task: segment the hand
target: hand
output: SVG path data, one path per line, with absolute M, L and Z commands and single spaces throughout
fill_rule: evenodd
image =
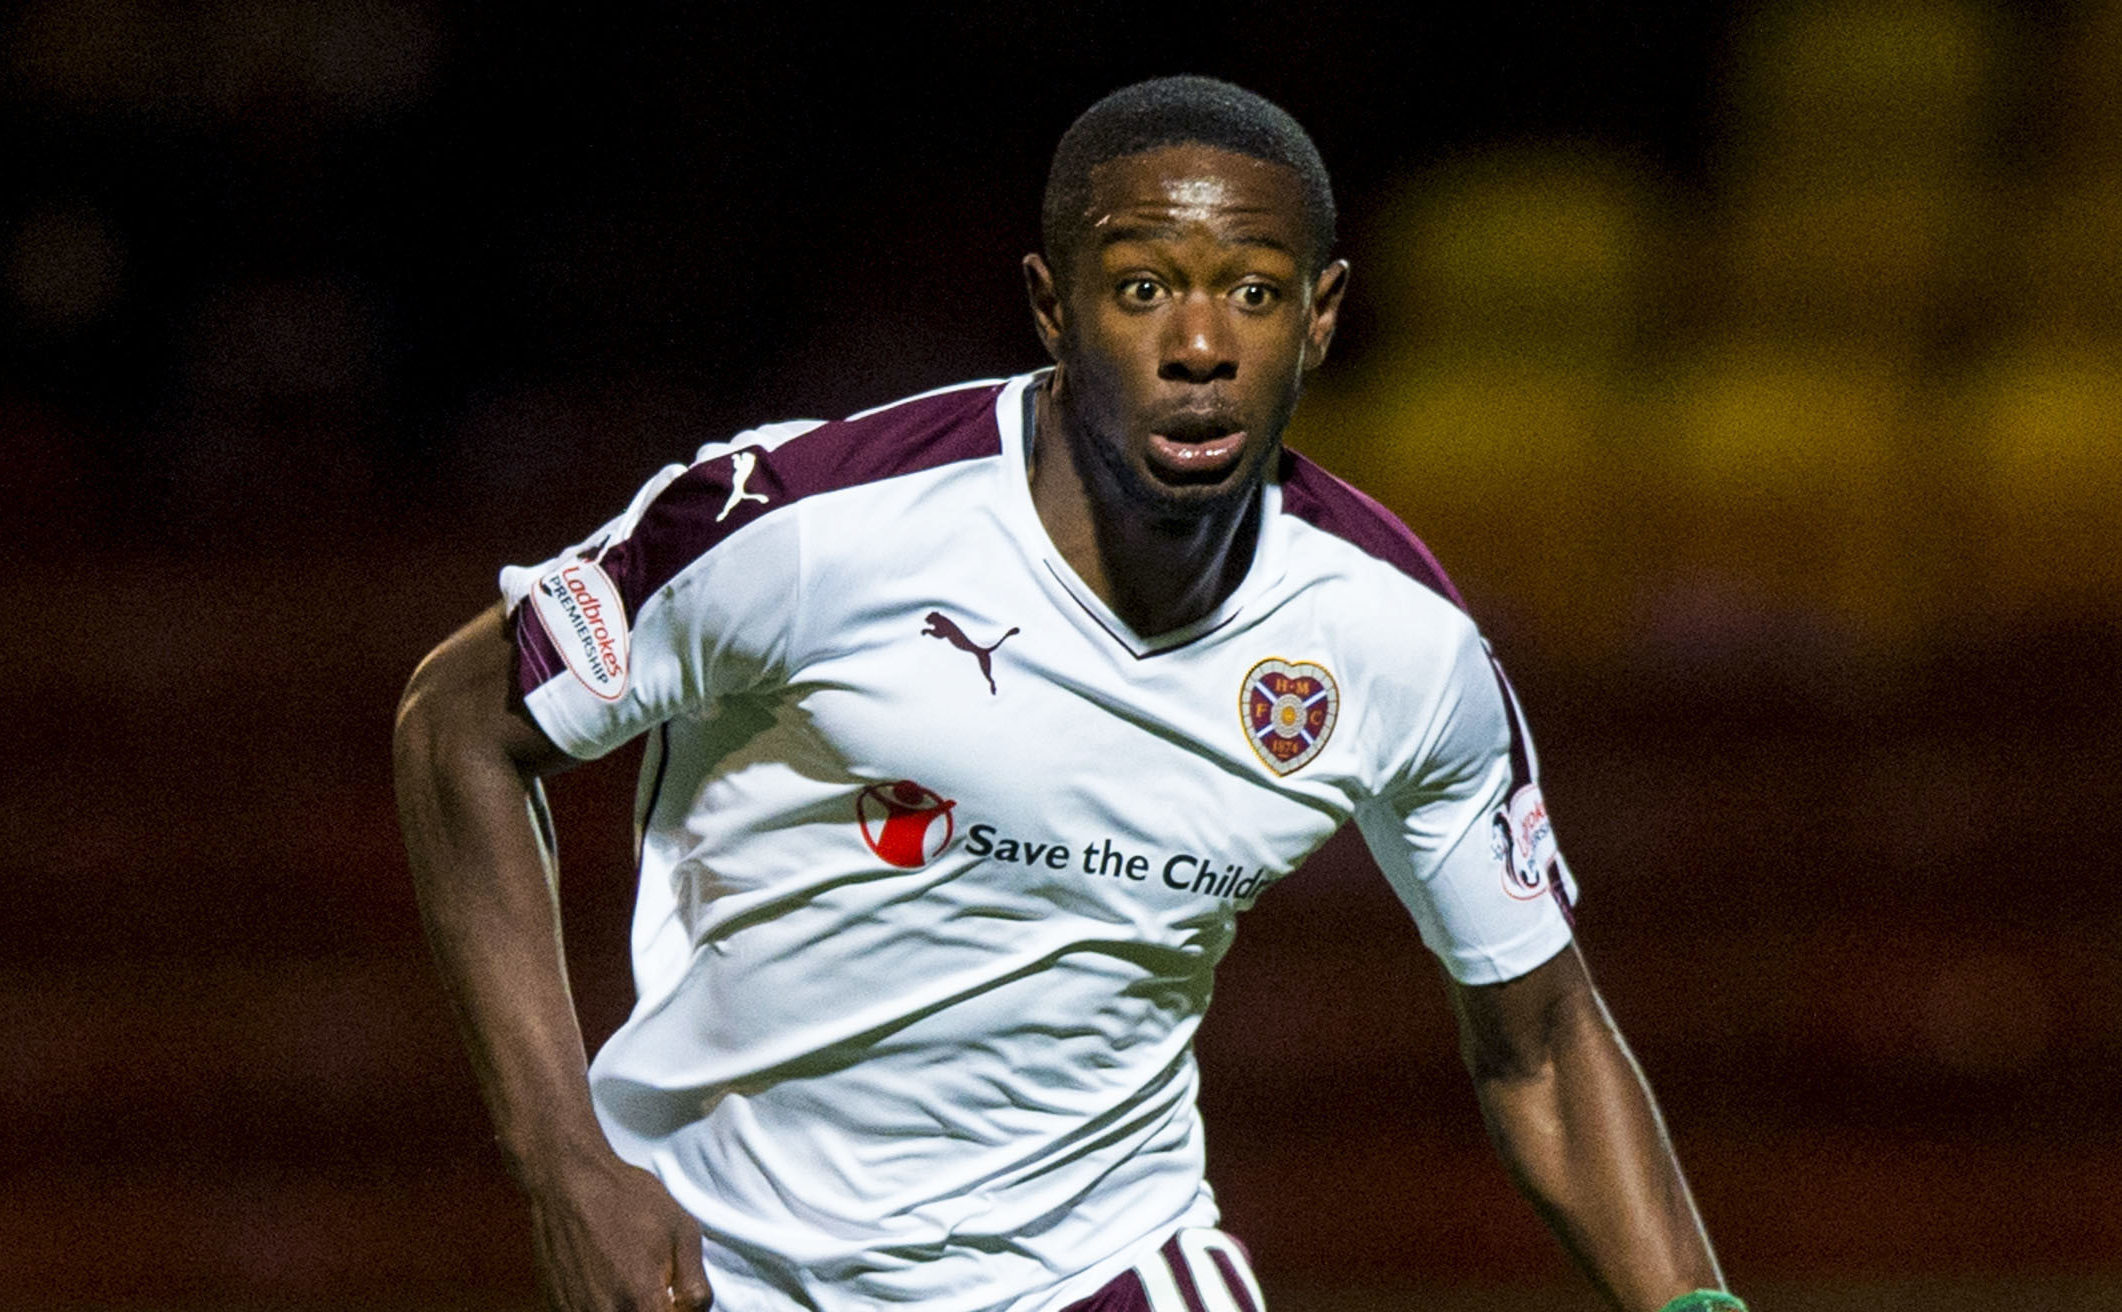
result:
M 676 1203 L 652 1175 L 609 1156 L 604 1160 L 571 1167 L 564 1176 L 531 1190 L 534 1243 L 540 1284 L 546 1306 L 557 1312 L 705 1312 L 712 1300 L 702 1261 L 699 1224 Z

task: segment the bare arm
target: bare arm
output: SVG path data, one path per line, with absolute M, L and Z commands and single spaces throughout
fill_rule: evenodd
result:
M 557 883 L 539 778 L 571 763 L 526 715 L 513 691 L 513 651 L 498 604 L 441 643 L 414 673 L 399 707 L 394 738 L 394 772 L 400 812 L 422 918 L 510 1169 L 531 1201 L 541 1280 L 551 1306 L 570 1309 L 705 1307 L 708 1299 L 696 1225 L 650 1176 L 614 1156 L 591 1109 L 583 1043 L 566 981 L 556 897 Z
M 1465 1057 L 1490 1134 L 1518 1186 L 1610 1303 L 1625 1312 L 1654 1312 L 1675 1297 L 1696 1289 L 1722 1290 L 1722 1277 L 1651 1095 L 1573 945 L 1541 967 L 1518 979 L 1487 986 L 1450 985 Z

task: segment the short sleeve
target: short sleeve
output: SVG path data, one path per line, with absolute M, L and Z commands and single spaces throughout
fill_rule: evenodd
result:
M 1470 623 L 1439 696 L 1430 701 L 1430 721 L 1410 739 L 1414 748 L 1388 788 L 1358 808 L 1357 821 L 1372 854 L 1417 923 L 1424 943 L 1462 984 L 1486 984 L 1511 979 L 1545 963 L 1571 941 L 1575 884 L 1559 851 L 1538 782 L 1536 757 L 1509 683 Z
M 583 542 L 536 566 L 505 568 L 499 576 L 518 656 L 518 685 L 529 713 L 561 749 L 580 759 L 595 759 L 669 717 L 707 707 L 718 697 L 760 688 L 786 675 L 802 566 L 798 507 L 785 503 L 762 456 L 771 446 L 812 426 L 803 423 L 755 431 L 731 443 L 706 446 L 692 465 L 667 467 L 650 480 L 624 512 Z

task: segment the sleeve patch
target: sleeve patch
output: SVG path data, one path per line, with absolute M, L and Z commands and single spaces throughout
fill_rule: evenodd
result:
M 1551 886 L 1558 885 L 1559 849 L 1539 785 L 1530 783 L 1518 789 L 1492 817 L 1492 853 L 1501 866 L 1504 890 L 1516 900 L 1533 900 L 1549 892 Z
M 570 672 L 594 695 L 607 702 L 619 700 L 628 684 L 630 633 L 619 589 L 609 575 L 593 560 L 579 559 L 561 564 L 538 578 L 529 595 L 535 616 Z

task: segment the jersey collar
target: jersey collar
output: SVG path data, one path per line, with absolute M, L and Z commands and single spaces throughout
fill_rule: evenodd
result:
M 1139 634 L 1099 598 L 1054 546 L 1032 500 L 1029 482 L 1029 434 L 1036 389 L 1051 372 L 1050 368 L 1008 379 L 997 399 L 996 419 L 1001 436 L 1000 503 L 1009 529 L 1043 566 L 1041 585 L 1077 624 L 1100 631 L 1139 660 L 1177 650 L 1233 626 L 1256 609 L 1254 603 L 1282 576 L 1281 487 L 1271 478 L 1261 487 L 1260 522 L 1251 563 L 1237 588 L 1213 611 L 1177 629 L 1153 635 Z

